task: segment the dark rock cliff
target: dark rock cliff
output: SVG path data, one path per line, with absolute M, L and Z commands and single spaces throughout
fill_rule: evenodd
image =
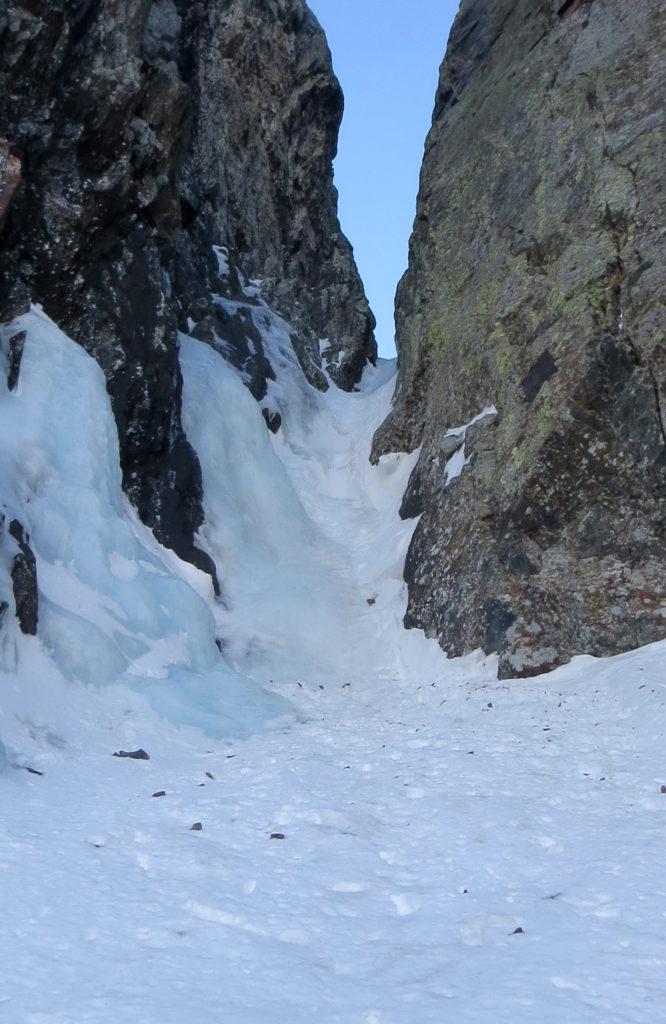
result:
M 348 242 L 340 232 L 332 168 L 343 104 L 323 32 L 302 0 L 75 0 L 13 0 L 0 6 L 0 323 L 35 302 L 98 360 L 105 373 L 119 430 L 124 487 L 142 517 L 162 543 L 215 576 L 215 567 L 193 541 L 202 520 L 200 467 L 181 425 L 177 331 L 211 319 L 210 294 L 223 290 L 213 246 L 225 247 L 233 264 L 261 280 L 264 294 L 295 327 L 294 344 L 309 379 L 322 388 L 320 339 L 334 379 L 345 389 L 354 386 L 367 359 L 375 359 L 374 325 Z M 252 366 L 258 394 L 271 367 Z M 231 324 L 229 345 L 248 343 Z M 224 339 L 227 326 L 216 317 L 215 329 Z
M 581 653 L 613 655 L 666 635 L 666 218 L 665 165 L 666 25 L 662 0 L 623 4 L 608 0 L 463 0 L 440 76 L 432 129 L 427 142 L 408 271 L 396 295 L 400 380 L 392 414 L 376 436 L 374 455 L 423 446 L 404 506 L 405 515 L 422 513 L 405 568 L 410 592 L 407 625 L 423 627 L 454 656 L 477 648 L 499 652 L 501 676 L 532 675 Z M 466 467 L 449 482 L 446 461 L 463 442 Z M 498 412 L 479 420 L 462 438 L 450 434 L 492 405 Z

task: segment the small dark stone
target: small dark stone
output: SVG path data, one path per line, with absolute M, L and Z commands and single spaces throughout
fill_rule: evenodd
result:
M 368 598 L 367 601 L 368 606 L 374 606 L 376 603 L 376 598 L 372 597 L 374 598 Z
M 23 766 L 24 770 L 33 775 L 42 777 L 44 774 L 43 772 L 28 766 Z
M 203 826 L 201 822 L 196 822 L 191 826 L 190 830 L 193 831 L 201 831 L 203 830 Z
M 280 833 L 272 833 L 270 837 L 272 841 L 273 840 L 283 840 L 286 838 L 284 834 Z
M 666 785 L 662 785 L 660 790 L 661 794 L 665 794 L 666 796 Z
M 205 773 L 206 777 L 212 780 L 215 780 L 215 776 L 209 771 L 206 771 Z
M 128 752 L 128 751 L 121 750 L 113 754 L 114 757 L 122 758 L 126 758 L 138 760 L 150 760 L 150 755 L 143 749 L 140 748 L 136 750 Z
M 166 796 L 166 791 L 161 790 L 154 793 L 152 795 L 153 798 L 160 798 Z
M 524 931 L 522 927 L 517 927 L 512 934 L 516 935 L 520 934 L 524 934 Z

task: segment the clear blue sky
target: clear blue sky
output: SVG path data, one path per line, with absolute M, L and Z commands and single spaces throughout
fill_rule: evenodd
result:
M 430 125 L 439 70 L 450 28 L 458 8 L 458 0 L 416 0 L 413 4 L 400 0 L 308 0 L 327 34 L 335 69 L 345 93 L 346 106 L 335 173 L 340 196 L 340 217 L 342 226 L 353 245 L 372 308 L 378 320 L 377 336 L 381 355 L 394 355 L 393 301 L 397 283 L 406 268 L 408 241 L 414 218 L 419 173 L 426 135 Z

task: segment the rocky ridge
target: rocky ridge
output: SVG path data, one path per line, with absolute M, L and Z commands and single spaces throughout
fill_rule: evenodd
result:
M 609 0 L 463 0 L 440 75 L 432 128 L 427 141 L 408 270 L 396 300 L 400 378 L 393 411 L 375 438 L 374 455 L 423 447 L 403 508 L 403 515 L 422 514 L 405 567 L 410 594 L 406 625 L 423 628 L 453 656 L 478 648 L 499 652 L 501 677 L 536 675 L 580 653 L 609 656 L 662 638 L 666 632 L 666 379 L 665 247 L 666 197 L 663 186 L 665 146 L 666 28 L 661 0 L 621 6 Z M 488 406 L 497 410 L 460 432 Z M 453 458 L 462 472 L 450 473 Z

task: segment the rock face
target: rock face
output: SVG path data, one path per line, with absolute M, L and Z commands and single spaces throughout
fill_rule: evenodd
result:
M 38 587 L 36 561 L 33 551 L 30 547 L 29 538 L 20 522 L 16 520 L 12 520 L 9 526 L 9 535 L 15 542 L 18 550 L 12 562 L 11 575 L 15 604 L 16 617 L 22 632 L 28 635 L 36 635 L 38 623 Z
M 0 513 L 0 587 L 11 590 L 13 598 L 15 614 L 20 630 L 26 635 L 37 635 L 39 603 L 36 558 L 30 546 L 30 539 L 23 526 L 18 520 L 14 519 L 7 525 L 4 514 Z M 0 598 L 0 633 L 9 607 L 8 601 Z M 8 580 L 3 579 L 6 571 Z
M 343 388 L 353 387 L 367 359 L 375 359 L 374 324 L 348 243 L 340 231 L 332 170 L 343 103 L 322 30 L 302 0 L 111 0 L 68 2 L 64 0 L 10 0 L 0 11 L 0 321 L 8 320 L 33 300 L 97 359 L 105 372 L 119 430 L 124 487 L 141 516 L 161 542 L 215 577 L 215 568 L 193 539 L 202 519 L 200 467 L 181 425 L 177 331 L 211 319 L 210 294 L 221 290 L 214 245 L 249 276 L 262 278 L 264 293 L 298 330 L 294 343 L 309 379 L 324 388 L 319 341 L 325 338 L 331 374 Z M 214 321 L 214 328 L 233 351 L 239 331 Z M 271 367 L 252 365 L 258 392 Z
M 11 154 L 6 140 L 0 138 L 0 229 L 4 221 L 12 198 L 21 180 L 21 164 L 17 157 Z
M 463 0 L 443 65 L 425 157 L 408 271 L 398 290 L 399 383 L 393 412 L 376 436 L 374 454 L 423 447 L 404 505 L 404 515 L 422 514 L 405 567 L 410 593 L 407 625 L 422 627 L 454 656 L 479 648 L 499 652 L 501 677 L 532 675 L 583 653 L 610 656 L 666 635 L 666 193 L 664 189 L 665 138 L 666 24 L 662 0 L 620 5 L 613 0 Z M 464 435 L 451 433 L 492 406 Z

